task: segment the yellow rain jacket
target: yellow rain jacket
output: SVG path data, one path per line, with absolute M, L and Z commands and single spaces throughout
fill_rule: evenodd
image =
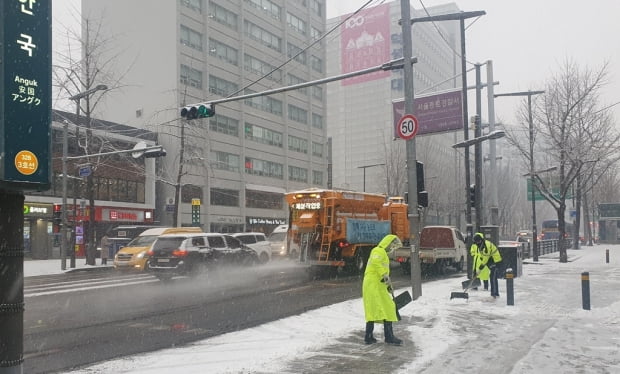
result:
M 491 263 L 498 263 L 502 261 L 501 255 L 497 247 L 492 242 L 485 239 L 483 233 L 477 233 L 474 235 L 479 235 L 483 238 L 484 244 L 483 248 L 478 248 L 477 244 L 473 243 L 470 248 L 470 253 L 473 258 L 473 269 L 474 273 L 478 273 L 478 278 L 481 280 L 490 280 L 490 270 L 487 264 L 491 261 Z M 479 269 L 481 265 L 484 265 L 483 269 Z
M 395 239 L 399 239 L 394 235 L 387 235 L 381 241 L 371 252 L 368 261 L 364 275 L 362 292 L 365 315 L 366 322 L 378 322 L 389 321 L 394 322 L 398 321 L 396 313 L 396 307 L 390 292 L 388 290 L 388 285 L 382 282 L 383 276 L 390 273 L 390 261 L 386 250 Z

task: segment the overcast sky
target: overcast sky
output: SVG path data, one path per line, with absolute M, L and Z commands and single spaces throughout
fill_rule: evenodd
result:
M 495 89 L 495 93 L 542 89 L 545 82 L 566 58 L 573 59 L 583 66 L 599 67 L 605 62 L 609 62 L 609 85 L 605 90 L 601 101 L 610 105 L 620 101 L 620 44 L 617 40 L 620 33 L 620 23 L 616 20 L 620 11 L 620 0 L 569 1 L 563 0 L 523 0 L 519 2 L 491 0 L 456 0 L 456 4 L 464 11 L 484 10 L 488 13 L 468 28 L 466 33 L 467 59 L 471 62 L 483 62 L 493 59 L 494 69 L 494 80 L 501 82 Z M 74 21 L 71 12 L 79 8 L 80 0 L 53 0 L 55 42 L 58 41 L 57 31 Z M 327 0 L 326 11 L 329 18 L 352 12 L 365 4 L 368 0 Z M 496 101 L 496 116 L 505 121 L 512 119 L 520 98 L 501 98 Z M 421 0 L 428 7 L 449 2 L 442 0 Z M 410 0 L 413 8 L 422 9 L 420 0 Z M 614 112 L 616 120 L 620 120 L 620 105 L 615 105 Z M 381 0 L 375 0 L 370 5 L 380 4 Z M 473 71 L 468 81 L 474 81 Z
M 620 0 L 571 1 L 561 0 L 523 0 L 519 1 L 477 0 L 455 0 L 462 11 L 476 11 L 483 10 L 487 13 L 466 30 L 466 42 L 467 60 L 473 63 L 493 61 L 494 71 L 494 80 L 501 83 L 494 88 L 497 93 L 544 89 L 544 83 L 566 59 L 573 59 L 581 66 L 598 68 L 605 62 L 609 63 L 609 83 L 601 100 L 608 105 L 620 102 L 620 44 L 618 40 L 620 25 L 617 18 L 620 13 Z M 368 0 L 327 0 L 327 17 L 331 18 L 352 12 L 365 4 Z M 509 121 L 514 117 L 514 112 L 522 98 L 506 98 L 496 99 L 496 117 Z M 409 0 L 414 9 L 422 9 L 422 3 L 427 7 L 448 3 L 444 0 Z M 620 105 L 616 105 L 613 112 L 617 123 L 620 119 Z M 473 71 L 468 77 L 468 82 L 474 82 L 475 76 Z M 483 69 L 482 74 L 484 81 L 487 73 Z M 373 1 L 371 5 L 380 4 L 379 0 Z

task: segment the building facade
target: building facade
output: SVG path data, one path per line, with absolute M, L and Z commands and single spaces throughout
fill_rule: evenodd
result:
M 335 188 L 401 195 L 407 190 L 405 142 L 396 136 L 393 103 L 404 98 L 403 69 L 386 72 L 382 71 L 328 84 L 327 131 L 331 146 L 330 173 L 331 179 L 328 183 Z M 336 36 L 328 38 L 327 51 L 327 75 L 331 76 L 376 66 L 403 56 L 400 1 L 392 1 L 360 12 L 354 16 L 345 15 L 328 20 L 326 30 L 337 28 Z M 413 56 L 417 58 L 417 63 L 413 65 L 415 98 L 460 90 L 460 34 L 458 21 L 429 23 L 414 23 L 412 28 Z M 457 202 L 462 200 L 462 155 L 451 147 L 458 139 L 462 139 L 462 118 L 459 130 L 416 136 L 416 159 L 425 163 L 425 185 L 431 204 L 427 210 L 427 222 L 431 222 L 434 216 L 442 216 L 445 223 L 455 224 L 464 207 Z M 427 8 L 430 14 L 454 13 L 459 11 L 455 3 Z M 412 18 L 426 16 L 425 11 L 412 9 Z
M 113 38 L 116 69 L 123 72 L 123 88 L 114 94 L 106 95 L 106 107 L 99 116 L 159 133 L 159 142 L 169 150 L 158 176 L 156 217 L 163 225 L 198 225 L 212 232 L 234 232 L 252 230 L 270 232 L 275 226 L 288 222 L 288 211 L 283 198 L 283 192 L 314 186 L 325 186 L 327 182 L 326 110 L 325 86 L 314 86 L 289 92 L 217 104 L 214 117 L 187 121 L 180 118 L 179 108 L 191 104 L 257 92 L 319 79 L 325 76 L 325 44 L 320 39 L 325 29 L 325 0 L 179 0 L 159 2 L 154 6 L 152 0 L 110 1 L 82 0 L 82 17 L 100 25 L 103 34 Z
M 86 176 L 92 174 L 94 186 L 95 210 L 95 220 L 92 225 L 97 243 L 104 234 L 113 227 L 123 224 L 155 224 L 155 159 L 134 158 L 128 153 L 89 158 L 67 159 L 67 220 L 70 226 L 72 247 L 78 256 L 84 255 L 86 233 L 90 218 L 86 182 Z M 36 259 L 60 258 L 60 236 L 63 195 L 63 159 L 64 123 L 67 122 L 67 154 L 68 158 L 84 156 L 83 147 L 85 138 L 86 118 L 77 116 L 73 113 L 54 110 L 52 126 L 52 168 L 53 172 L 51 188 L 45 192 L 27 191 L 25 195 L 24 212 L 24 247 L 27 256 Z M 123 150 L 130 150 L 141 141 L 148 145 L 156 145 L 157 135 L 145 130 L 133 128 L 120 124 L 92 119 L 91 123 L 92 135 L 101 146 L 98 153 L 113 152 Z

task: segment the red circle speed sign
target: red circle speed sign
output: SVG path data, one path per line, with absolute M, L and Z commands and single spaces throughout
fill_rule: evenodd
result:
M 397 128 L 398 135 L 403 139 L 408 140 L 412 139 L 416 134 L 418 130 L 419 126 L 417 118 L 411 114 L 407 114 L 402 117 L 398 123 Z

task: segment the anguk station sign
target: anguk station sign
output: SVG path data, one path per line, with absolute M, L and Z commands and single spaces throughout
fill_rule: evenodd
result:
M 49 189 L 51 182 L 51 45 L 52 40 L 51 23 L 51 0 L 0 0 L 0 169 L 0 187 L 21 190 L 29 189 L 40 190 Z

